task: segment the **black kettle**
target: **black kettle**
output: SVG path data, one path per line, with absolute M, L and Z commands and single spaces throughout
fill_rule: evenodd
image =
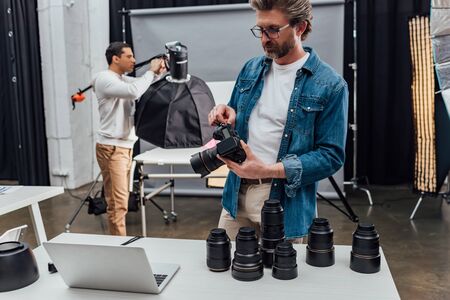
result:
M 39 277 L 39 273 L 35 257 L 32 251 L 27 243 L 12 241 L 10 242 L 6 242 L 0 243 L 0 292 L 10 291 L 18 289 L 29 285 L 36 281 Z

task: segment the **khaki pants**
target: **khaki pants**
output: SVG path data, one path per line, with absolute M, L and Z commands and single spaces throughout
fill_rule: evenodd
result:
M 269 199 L 271 184 L 269 183 L 255 185 L 241 184 L 241 185 L 238 197 L 238 209 L 236 219 L 233 219 L 229 213 L 223 208 L 221 214 L 219 221 L 218 227 L 223 228 L 227 231 L 227 233 L 231 240 L 235 240 L 235 239 L 240 227 L 250 227 L 254 228 L 258 237 L 260 238 L 261 210 L 264 204 L 264 201 Z M 303 241 L 303 237 L 289 240 L 290 242 L 301 244 Z
M 129 190 L 128 188 L 132 156 L 132 149 L 124 148 L 116 146 L 101 144 L 96 144 L 96 152 L 97 160 L 101 170 L 106 201 L 108 205 L 107 209 L 108 223 L 110 234 L 125 236 L 126 234 L 125 216 L 128 208 Z

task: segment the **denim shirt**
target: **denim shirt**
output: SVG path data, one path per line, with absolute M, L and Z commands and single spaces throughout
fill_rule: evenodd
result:
M 312 48 L 304 47 L 305 51 L 309 52 L 310 56 L 302 68 L 297 71 L 294 87 L 290 99 L 286 123 L 283 134 L 277 160 L 283 164 L 286 175 L 286 179 L 273 179 L 270 194 L 270 199 L 279 199 L 284 209 L 285 219 L 285 234 L 287 238 L 295 238 L 307 235 L 309 227 L 315 214 L 317 182 L 332 175 L 344 164 L 347 123 L 348 97 L 347 83 L 328 65 L 321 61 Z M 237 79 L 228 105 L 236 111 L 236 117 L 235 130 L 246 143 L 248 139 L 248 122 L 252 111 L 260 97 L 263 88 L 265 75 L 271 66 L 272 60 L 264 56 L 250 59 L 242 69 Z M 238 206 L 238 196 L 240 185 L 240 177 L 230 171 L 223 191 L 222 204 L 232 217 L 236 218 Z

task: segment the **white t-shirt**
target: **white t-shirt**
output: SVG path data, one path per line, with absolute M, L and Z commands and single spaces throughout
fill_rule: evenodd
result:
M 256 156 L 267 164 L 272 164 L 276 162 L 282 136 L 286 122 L 290 99 L 294 87 L 297 70 L 301 68 L 309 57 L 309 52 L 302 58 L 288 65 L 280 65 L 273 61 L 270 69 L 266 74 L 263 88 L 261 96 L 251 113 L 249 121 L 249 133 L 248 144 Z

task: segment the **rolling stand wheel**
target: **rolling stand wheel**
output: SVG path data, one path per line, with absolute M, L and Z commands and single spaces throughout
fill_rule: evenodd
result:
M 167 226 L 170 222 L 169 216 L 166 214 L 164 214 L 163 217 L 165 223 Z
M 171 214 L 171 216 L 169 216 L 169 213 L 160 206 L 152 199 L 150 198 L 151 199 L 147 199 L 153 204 L 160 210 L 163 215 L 163 218 L 166 225 L 168 225 L 170 222 L 171 218 L 173 218 Z
M 172 222 L 177 222 L 177 213 L 173 212 L 171 212 L 171 217 L 170 215 Z
M 447 204 L 450 204 L 450 198 L 448 193 L 446 193 L 442 195 L 442 199 L 446 201 Z

